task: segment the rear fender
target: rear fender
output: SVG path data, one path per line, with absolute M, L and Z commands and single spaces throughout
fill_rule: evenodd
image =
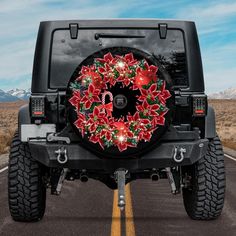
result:
M 216 128 L 215 113 L 214 109 L 210 106 L 208 106 L 207 115 L 205 119 L 205 138 L 211 139 L 216 137 Z
M 19 135 L 21 138 L 21 125 L 24 124 L 31 124 L 30 114 L 29 109 L 29 105 L 27 104 L 22 106 L 21 106 L 19 110 L 18 117 L 18 127 Z

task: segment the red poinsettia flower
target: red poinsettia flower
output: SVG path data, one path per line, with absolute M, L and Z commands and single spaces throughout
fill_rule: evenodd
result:
M 127 149 L 128 147 L 128 145 L 126 141 L 122 142 L 117 142 L 116 144 L 120 152 L 121 152 Z
M 95 88 L 96 87 L 92 84 L 90 84 L 88 88 L 89 89 L 84 92 L 84 96 L 82 98 L 80 102 L 85 104 L 85 108 L 88 109 L 89 109 L 94 102 L 101 102 L 100 98 L 97 96 L 100 94 L 100 90 Z
M 83 66 L 80 73 L 81 74 L 77 79 L 77 80 L 81 80 L 82 85 L 86 86 L 87 83 L 92 83 L 96 88 L 103 89 L 103 88 L 106 89 L 106 85 L 103 80 L 101 76 L 96 70 L 95 66 L 93 65 L 89 67 L 87 66 Z M 89 81 L 86 80 L 90 79 L 89 80 Z
M 157 110 L 158 110 L 160 106 L 157 104 L 149 105 L 147 101 L 145 99 L 142 104 L 143 105 L 137 105 L 136 107 L 139 112 L 142 112 L 144 116 L 157 116 L 158 114 L 157 115 Z
M 117 78 L 117 82 L 122 82 L 123 87 L 126 86 L 126 87 L 130 85 L 131 82 L 133 82 L 133 78 L 128 77 L 128 74 L 127 76 L 122 74 L 123 75 L 121 75 Z
M 142 131 L 138 134 L 138 138 L 139 140 L 150 141 L 150 140 L 152 136 L 152 132 L 148 130 L 140 130 Z
M 156 82 L 157 80 L 157 76 L 156 74 L 159 68 L 153 65 L 149 66 L 149 64 L 145 61 L 144 65 L 145 69 L 141 68 L 142 67 L 137 67 L 136 71 L 136 75 L 134 79 L 134 83 L 132 88 L 133 90 L 142 89 L 142 86 L 147 85 L 152 81 Z
M 158 96 L 160 102 L 164 105 L 166 104 L 166 100 L 171 97 L 171 95 L 169 91 L 170 90 L 167 90 L 165 89 L 166 85 L 165 80 L 161 88 L 161 92 Z
M 103 76 L 103 80 L 105 84 L 108 83 L 109 83 L 113 86 L 115 85 L 116 81 L 113 70 L 113 67 L 112 67 L 108 64 L 107 63 L 103 66 L 105 67 L 100 67 L 98 68 L 98 72 L 102 74 Z
M 112 131 L 109 126 L 108 128 L 107 126 L 106 130 L 105 128 L 100 132 L 100 136 L 101 138 L 104 137 L 107 139 L 105 140 L 111 141 L 112 137 Z
M 104 148 L 104 144 L 101 138 L 97 135 L 91 135 L 89 139 L 89 141 L 90 141 L 94 143 L 99 143 L 99 144 L 103 150 Z
M 162 91 L 157 91 L 157 85 L 158 84 L 154 83 L 148 88 L 150 89 L 140 89 L 141 94 L 142 95 L 138 97 L 139 102 L 140 101 L 143 101 L 147 99 L 151 99 L 153 102 L 161 92 Z
M 78 113 L 78 118 L 74 123 L 74 124 L 81 132 L 82 137 L 83 137 L 85 133 L 86 123 L 86 118 L 84 114 L 82 113 Z
M 100 125 L 104 125 L 108 124 L 108 117 L 107 119 L 106 114 L 101 112 L 98 107 L 95 107 L 93 111 L 93 113 L 89 114 L 89 118 L 87 122 L 89 130 L 91 133 L 95 132 L 99 124 Z
M 117 79 L 118 82 L 124 82 L 125 78 L 129 76 L 128 75 L 130 71 L 128 67 L 128 65 L 125 60 L 122 59 L 124 58 L 119 58 L 121 59 L 118 59 L 115 65 L 115 69 L 118 71 L 119 75 Z
M 135 145 L 127 141 L 127 138 L 123 140 L 118 139 L 114 140 L 115 145 L 117 146 L 120 152 L 124 151 L 125 150 L 129 147 L 135 147 Z
M 140 121 L 140 117 L 139 112 L 135 112 L 135 114 L 133 116 L 129 114 L 128 116 L 127 114 L 127 124 L 133 124 L 134 126 L 135 127 L 138 123 Z
M 114 58 L 112 54 L 110 52 L 106 54 L 105 54 L 103 58 L 96 58 L 96 60 L 104 64 L 106 63 L 109 64 L 115 64 L 116 60 L 116 58 Z
M 165 123 L 165 116 L 164 118 L 165 114 L 169 111 L 167 110 L 165 111 L 164 111 L 160 114 L 158 116 L 154 116 L 151 122 L 153 127 L 156 127 L 158 125 L 164 125 Z
M 130 83 L 133 82 L 134 78 L 128 76 L 134 72 L 129 68 L 132 66 L 137 65 L 138 61 L 135 59 L 134 58 L 132 53 L 128 53 L 130 54 L 126 54 L 123 58 L 123 56 L 116 56 L 116 58 L 118 58 L 117 62 L 115 66 L 117 71 L 119 72 L 119 76 L 117 79 L 118 82 L 122 82 L 124 86 L 129 86 Z
M 127 124 L 129 127 L 132 126 L 132 128 L 136 130 L 139 129 L 143 129 L 144 127 L 145 126 L 151 124 L 151 121 L 148 119 L 144 119 L 140 118 L 140 116 L 139 112 L 136 112 L 133 116 L 129 115 L 127 117 Z
M 153 126 L 162 125 L 166 124 L 165 123 L 165 117 L 163 116 L 157 116 L 153 117 L 153 120 L 151 122 Z
M 78 111 L 80 108 L 80 104 L 81 98 L 80 91 L 73 91 L 73 95 L 69 100 L 70 103 L 77 108 Z
M 87 75 L 91 73 L 91 72 L 95 72 L 95 66 L 93 65 L 89 66 L 82 66 L 80 73 L 80 75 L 77 79 L 77 80 L 81 80 L 89 76 Z
M 129 66 L 133 66 L 137 64 L 139 62 L 135 59 L 134 58 L 133 53 L 128 53 L 130 54 L 126 54 L 124 57 L 125 60 Z
M 149 72 L 155 75 L 155 78 L 153 78 L 155 82 L 157 78 L 156 79 L 156 74 L 158 70 L 158 67 L 153 65 L 149 65 L 147 61 L 145 59 L 144 65 L 145 69 Z

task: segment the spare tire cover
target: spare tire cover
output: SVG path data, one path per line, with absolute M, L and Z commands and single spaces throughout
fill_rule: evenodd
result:
M 94 53 L 88 57 L 77 67 L 69 81 L 67 91 L 67 117 L 73 128 L 81 140 L 80 145 L 102 157 L 137 157 L 153 149 L 158 145 L 158 141 L 164 133 L 171 122 L 173 104 L 171 79 L 168 74 L 155 57 L 145 52 L 133 48 L 121 47 L 113 47 L 104 49 Z

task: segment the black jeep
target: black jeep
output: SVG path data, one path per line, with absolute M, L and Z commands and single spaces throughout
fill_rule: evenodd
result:
M 84 182 L 91 178 L 101 181 L 112 189 L 118 189 L 118 205 L 122 210 L 125 206 L 125 184 L 137 179 L 149 179 L 153 181 L 165 178 L 169 179 L 171 191 L 174 195 L 182 191 L 186 212 L 193 219 L 207 220 L 217 218 L 223 209 L 225 185 L 224 156 L 221 143 L 216 133 L 214 110 L 207 104 L 207 97 L 204 92 L 204 83 L 201 58 L 196 29 L 194 22 L 161 20 L 82 20 L 41 22 L 38 35 L 35 53 L 30 102 L 19 110 L 18 130 L 12 142 L 9 163 L 9 206 L 12 217 L 17 221 L 36 221 L 42 219 L 45 211 L 46 188 L 50 186 L 52 194 L 60 194 L 63 181 L 79 179 Z

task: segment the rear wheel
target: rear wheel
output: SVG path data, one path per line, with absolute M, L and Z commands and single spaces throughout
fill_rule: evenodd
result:
M 43 170 L 41 165 L 31 157 L 30 151 L 28 145 L 21 142 L 19 138 L 17 132 L 12 141 L 10 152 L 9 161 L 8 187 L 9 207 L 12 218 L 16 221 L 28 222 L 41 220 L 43 216 L 45 211 L 46 193 L 46 188 L 43 183 Z
M 219 137 L 215 137 L 214 139 L 210 141 L 208 149 L 207 154 L 203 157 L 196 163 L 194 165 L 183 168 L 183 172 L 189 180 L 189 187 L 183 189 L 183 196 L 184 204 L 186 211 L 190 218 L 197 220 L 209 220 L 217 218 L 220 215 L 223 208 L 224 201 L 225 187 L 225 176 L 224 159 L 224 155 Z

